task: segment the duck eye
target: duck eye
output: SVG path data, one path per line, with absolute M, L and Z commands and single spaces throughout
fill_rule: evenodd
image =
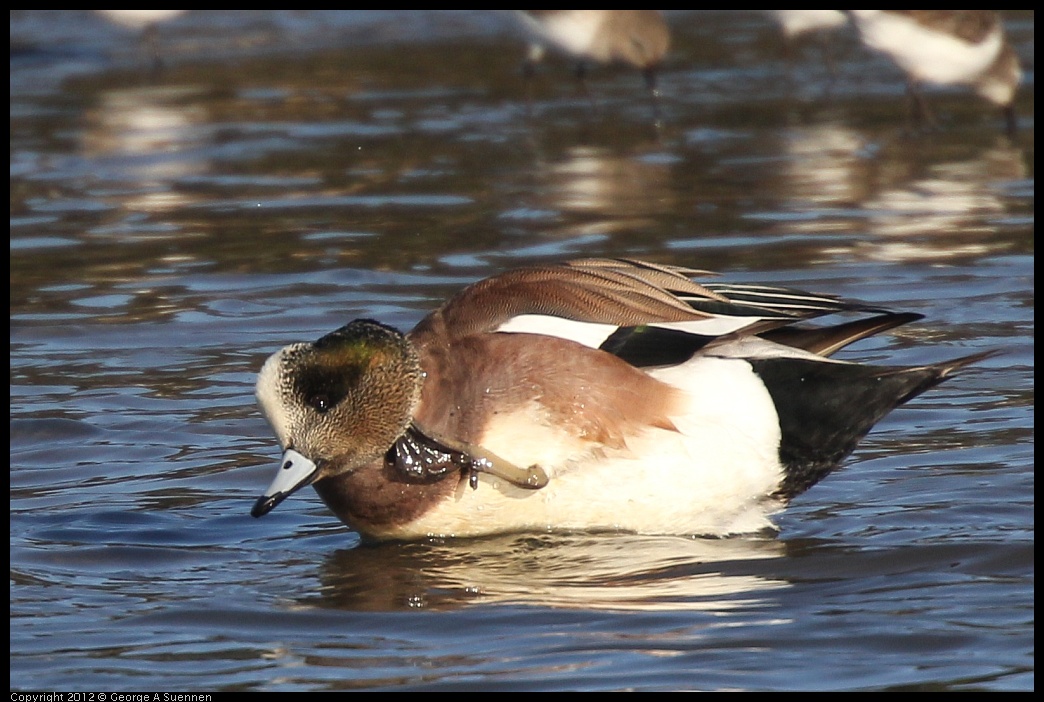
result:
M 324 414 L 338 406 L 345 398 L 357 380 L 350 367 L 347 371 L 339 367 L 317 362 L 304 365 L 294 376 L 293 391 L 306 405 L 320 414 Z
M 331 408 L 332 404 L 329 397 L 324 394 L 318 394 L 309 398 L 307 402 L 313 409 L 320 413 L 324 414 Z

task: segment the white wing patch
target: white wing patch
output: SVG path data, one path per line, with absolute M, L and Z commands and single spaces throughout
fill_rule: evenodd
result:
M 496 332 L 541 334 L 571 340 L 592 348 L 599 348 L 610 335 L 618 329 L 617 325 L 581 322 L 548 315 L 531 315 L 527 314 L 514 317 L 496 329 Z
M 494 331 L 509 333 L 526 333 L 546 335 L 570 340 L 592 348 L 598 348 L 620 327 L 616 325 L 575 321 L 548 315 L 526 315 L 515 316 Z M 714 337 L 735 332 L 760 321 L 762 317 L 742 317 L 718 315 L 710 318 L 680 322 L 651 323 L 646 326 L 678 330 L 695 334 Z

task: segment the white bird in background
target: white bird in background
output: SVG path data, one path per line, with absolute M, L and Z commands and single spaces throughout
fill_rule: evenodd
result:
M 936 120 L 920 89 L 922 83 L 941 85 L 968 85 L 979 95 L 1002 109 L 1009 134 L 1015 134 L 1017 128 L 1014 100 L 1022 75 L 1016 55 L 1008 40 L 1000 17 L 996 11 L 984 10 L 854 10 L 849 12 L 865 45 L 890 57 L 906 74 L 913 116 L 920 123 L 935 124 Z
M 187 10 L 97 10 L 98 13 L 114 24 L 142 33 L 142 39 L 152 59 L 154 69 L 162 68 L 162 60 L 159 49 L 158 32 L 158 25 L 176 18 L 187 12 Z

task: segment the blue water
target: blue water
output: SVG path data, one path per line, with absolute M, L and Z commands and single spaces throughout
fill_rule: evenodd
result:
M 86 11 L 11 11 L 11 689 L 20 691 L 433 690 L 1030 690 L 1034 687 L 1033 272 L 1033 14 L 1004 15 L 1026 70 L 1017 138 L 1004 137 L 994 110 L 960 90 L 931 93 L 944 127 L 928 135 L 909 134 L 901 75 L 840 33 L 833 76 L 814 45 L 784 61 L 777 30 L 762 14 L 741 12 L 669 12 L 675 44 L 660 78 L 663 123 L 657 126 L 638 74 L 598 69 L 589 76 L 590 105 L 561 61 L 541 67 L 528 105 L 519 67 L 524 48 L 499 12 L 194 11 L 159 28 L 163 68 L 155 73 L 137 36 Z M 361 315 L 407 329 L 460 286 L 515 265 L 578 256 L 629 256 L 719 271 L 728 279 L 791 285 L 923 313 L 926 319 L 846 349 L 844 358 L 877 363 L 925 363 L 989 349 L 1004 350 L 885 418 L 838 472 L 800 497 L 777 519 L 780 533 L 725 539 L 552 533 L 364 547 L 307 489 L 257 521 L 248 512 L 279 461 L 278 445 L 253 403 L 253 382 L 264 357 L 287 343 L 313 339 Z

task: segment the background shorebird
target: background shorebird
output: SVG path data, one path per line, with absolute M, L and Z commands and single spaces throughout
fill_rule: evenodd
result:
M 976 93 L 1001 108 L 1009 134 L 1015 134 L 1017 126 L 1013 100 L 1021 78 L 1021 70 L 997 12 L 986 10 L 854 10 L 849 12 L 865 45 L 887 55 L 906 73 L 913 117 L 918 124 L 936 125 L 936 120 L 920 89 L 922 83 L 971 86 Z
M 184 14 L 188 10 L 97 10 L 97 12 L 111 22 L 129 29 L 141 32 L 141 39 L 152 61 L 154 71 L 162 68 L 163 63 L 159 48 L 158 25 Z
M 661 11 L 655 10 L 535 10 L 515 12 L 529 36 L 530 46 L 523 69 L 528 89 L 537 64 L 549 48 L 576 61 L 576 74 L 582 91 L 590 99 L 585 80 L 589 64 L 594 63 L 603 65 L 616 64 L 633 67 L 641 71 L 658 115 L 658 92 L 656 72 L 669 47 L 670 33 Z

